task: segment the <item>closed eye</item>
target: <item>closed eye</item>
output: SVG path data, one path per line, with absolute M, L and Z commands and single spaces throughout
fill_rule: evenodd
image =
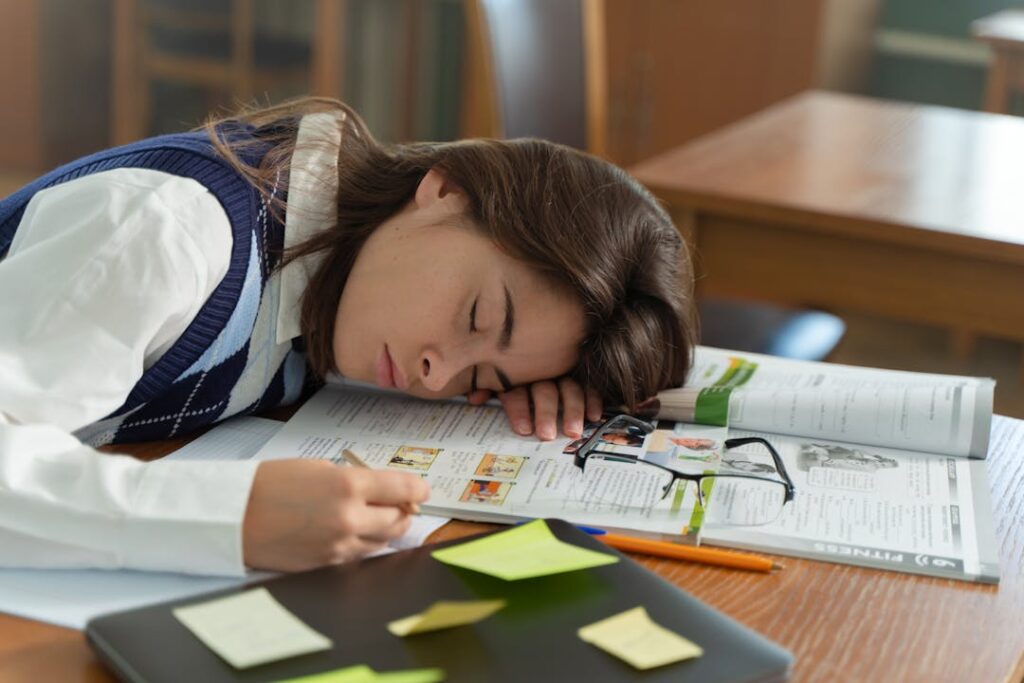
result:
M 476 314 L 478 299 L 475 299 L 471 308 L 470 315 L 470 326 L 469 328 L 471 333 L 476 332 Z M 474 365 L 472 370 L 471 387 L 470 392 L 477 392 L 477 380 L 478 368 Z

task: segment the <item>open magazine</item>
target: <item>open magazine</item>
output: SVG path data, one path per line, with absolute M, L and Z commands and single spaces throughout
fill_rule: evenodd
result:
M 629 504 L 649 488 L 639 472 L 605 482 L 598 501 L 572 459 L 577 442 L 565 439 L 543 442 L 513 433 L 500 406 L 471 407 L 464 402 L 426 402 L 362 386 L 327 386 L 310 399 L 258 454 L 259 458 L 312 457 L 339 461 L 342 448 L 351 448 L 373 467 L 400 469 L 422 475 L 434 492 L 425 512 L 475 521 L 509 522 L 551 516 L 633 535 L 751 549 L 831 561 L 982 582 L 998 582 L 999 569 L 984 461 L 992 415 L 993 381 L 985 379 L 891 371 L 806 362 L 701 347 L 681 402 L 690 422 L 661 422 L 651 435 L 602 444 L 602 450 L 615 450 L 693 473 L 751 472 L 745 455 L 724 450 L 725 437 L 764 436 L 777 448 L 796 487 L 796 498 L 771 525 L 742 527 L 722 524 L 713 489 L 706 492 L 707 511 L 698 504 L 694 486 L 680 486 L 668 497 L 644 508 Z

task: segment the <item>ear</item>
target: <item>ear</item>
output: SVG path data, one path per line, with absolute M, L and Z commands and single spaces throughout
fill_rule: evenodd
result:
M 418 209 L 432 209 L 451 207 L 451 210 L 461 212 L 465 204 L 464 194 L 460 188 L 449 180 L 438 168 L 432 168 L 422 178 L 417 188 L 414 200 Z

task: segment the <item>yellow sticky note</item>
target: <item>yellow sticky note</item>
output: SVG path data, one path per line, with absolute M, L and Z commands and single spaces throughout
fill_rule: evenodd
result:
M 390 622 L 387 627 L 393 635 L 402 636 L 453 627 L 477 622 L 491 615 L 506 605 L 505 600 L 483 600 L 481 601 L 439 601 L 423 612 L 405 618 Z
M 479 539 L 433 552 L 432 557 L 447 564 L 477 571 L 507 580 L 515 580 L 542 576 L 600 566 L 617 562 L 618 558 L 609 554 L 593 551 L 560 541 L 550 530 L 544 520 L 535 520 L 530 523 Z
M 283 606 L 263 587 L 235 595 L 173 610 L 174 616 L 208 647 L 233 666 L 240 669 L 307 653 L 330 649 L 333 645 L 331 641 L 305 624 Z
M 365 665 L 358 665 L 321 673 L 280 681 L 276 683 L 437 683 L 444 680 L 445 676 L 444 670 L 437 668 L 407 670 L 379 673 Z
M 641 670 L 655 667 L 703 655 L 703 650 L 699 646 L 652 621 L 644 608 L 640 606 L 578 629 L 578 634 L 581 639 L 602 649 Z

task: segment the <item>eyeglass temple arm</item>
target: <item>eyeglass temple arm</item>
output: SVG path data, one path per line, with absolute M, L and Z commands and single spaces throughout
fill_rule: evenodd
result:
M 607 420 L 597 428 L 594 432 L 577 450 L 574 456 L 574 462 L 576 466 L 585 471 L 585 463 L 588 456 L 594 449 L 593 445 L 597 443 L 603 435 L 619 424 L 624 423 L 644 430 L 646 435 L 653 431 L 654 427 L 649 423 L 626 414 L 620 413 Z

